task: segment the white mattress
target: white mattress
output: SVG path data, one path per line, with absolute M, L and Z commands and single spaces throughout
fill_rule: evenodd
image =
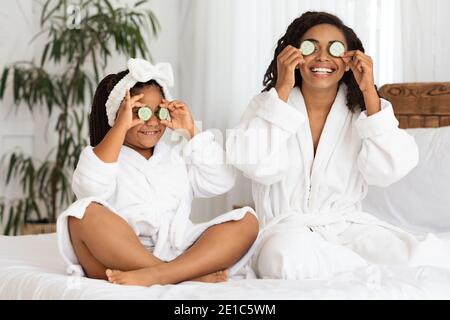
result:
M 114 285 L 105 281 L 65 276 L 65 265 L 58 253 L 55 234 L 49 235 L 10 237 L 0 236 L 0 299 L 198 299 L 243 299 L 353 299 L 450 299 L 450 271 L 432 267 L 411 268 L 379 266 L 370 266 L 351 273 L 340 274 L 331 280 L 304 280 L 300 281 L 280 280 L 238 280 L 215 284 L 188 282 L 176 285 L 140 287 Z

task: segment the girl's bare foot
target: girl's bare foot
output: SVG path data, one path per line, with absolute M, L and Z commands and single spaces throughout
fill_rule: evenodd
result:
M 204 282 L 213 283 L 224 282 L 228 280 L 229 274 L 229 270 L 227 269 L 223 270 L 222 270 L 209 274 L 196 278 L 190 280 L 188 281 L 193 281 Z
M 155 267 L 147 268 L 124 272 L 119 270 L 106 269 L 106 276 L 108 277 L 108 281 L 115 284 L 128 285 L 150 286 L 156 284 L 163 284 L 159 275 Z M 228 280 L 229 273 L 228 269 L 219 271 L 190 280 L 191 281 L 195 281 L 212 283 L 223 282 Z
M 132 285 L 149 286 L 155 284 L 159 284 L 160 282 L 157 275 L 152 268 L 146 268 L 130 271 L 124 272 L 119 270 L 115 270 L 107 269 L 106 274 L 108 281 L 115 284 L 128 285 Z

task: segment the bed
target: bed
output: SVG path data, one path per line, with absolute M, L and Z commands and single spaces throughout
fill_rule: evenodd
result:
M 55 234 L 49 234 L 12 237 L 0 236 L 0 299 L 172 299 L 176 300 L 233 299 L 251 300 L 282 299 L 450 299 L 450 270 L 427 266 L 414 268 L 373 265 L 358 269 L 350 273 L 342 273 L 331 279 L 295 281 L 268 279 L 233 280 L 225 283 L 213 284 L 186 282 L 176 285 L 140 287 L 114 285 L 104 281 L 65 275 L 65 265 L 58 253 Z M 387 84 L 380 89 L 380 95 L 392 102 L 401 127 L 409 130 L 419 143 L 421 165 L 400 183 L 394 185 L 385 190 L 371 188 L 364 206 L 369 211 L 401 226 L 419 232 L 433 232 L 450 239 L 450 197 L 443 196 L 450 193 L 450 101 L 450 83 Z M 417 203 L 405 200 L 415 190 L 418 194 Z M 434 180 L 429 181 L 430 169 L 434 171 Z M 423 180 L 433 184 L 432 190 Z

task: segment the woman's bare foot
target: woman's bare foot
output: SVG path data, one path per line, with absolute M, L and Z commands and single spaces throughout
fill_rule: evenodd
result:
M 147 268 L 124 272 L 119 270 L 115 270 L 107 269 L 106 274 L 108 281 L 115 284 L 128 285 L 150 286 L 156 284 L 163 284 L 159 275 L 155 267 Z M 223 282 L 228 280 L 229 273 L 228 269 L 225 269 L 190 280 L 191 281 L 197 281 L 201 282 L 214 283 Z

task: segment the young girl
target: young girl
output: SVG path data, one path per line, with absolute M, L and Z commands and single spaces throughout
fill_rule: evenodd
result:
M 306 12 L 290 24 L 284 36 L 278 41 L 273 60 L 267 70 L 264 80 L 265 89 L 251 101 L 240 123 L 227 140 L 227 154 L 230 161 L 252 179 L 253 196 L 262 229 L 251 265 L 258 277 L 294 279 L 329 277 L 336 273 L 364 266 L 368 263 L 445 266 L 450 267 L 450 248 L 444 249 L 444 243 L 432 235 L 421 240 L 362 211 L 361 202 L 367 193 L 368 185 L 387 186 L 404 177 L 418 163 L 418 151 L 414 139 L 399 128 L 391 104 L 378 96 L 373 77 L 373 64 L 353 30 L 343 24 L 339 18 L 325 12 Z
M 248 207 L 226 213 L 206 223 L 194 225 L 189 219 L 192 197 L 211 197 L 228 191 L 234 185 L 235 173 L 231 167 L 224 164 L 223 151 L 210 132 L 198 132 L 188 107 L 184 102 L 165 100 L 170 98 L 168 88 L 173 82 L 172 70 L 169 64 L 162 63 L 155 66 L 142 59 L 129 59 L 127 71 L 109 75 L 101 81 L 96 91 L 90 118 L 90 136 L 91 144 L 82 151 L 79 162 L 73 176 L 72 188 L 78 199 L 58 218 L 57 229 L 60 252 L 68 265 L 68 272 L 99 279 L 106 279 L 114 283 L 135 285 L 172 284 L 187 280 L 214 282 L 225 281 L 234 269 L 229 270 L 246 253 L 258 234 L 258 223 L 253 210 Z M 185 146 L 171 145 L 159 140 L 167 127 L 174 130 L 183 130 L 185 135 L 190 139 Z

